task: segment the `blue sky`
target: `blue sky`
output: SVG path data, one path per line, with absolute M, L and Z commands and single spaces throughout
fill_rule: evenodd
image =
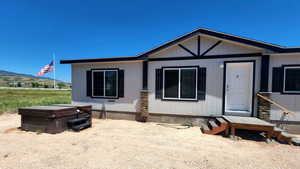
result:
M 9 0 L 1 1 L 0 12 L 0 69 L 22 73 L 35 74 L 46 64 L 51 61 L 52 53 L 56 52 L 57 60 L 102 57 L 108 57 L 131 56 L 136 55 L 197 28 L 202 27 L 281 45 L 286 46 L 300 46 L 300 9 L 299 11 L 300 1 L 294 0 L 248 0 L 229 0 L 225 1 L 209 0 L 204 1 L 174 0 L 137 0 L 133 1 L 115 0 L 104 1 L 96 0 Z M 70 65 L 57 65 L 57 78 L 66 81 L 70 81 Z M 46 75 L 51 77 L 52 73 Z

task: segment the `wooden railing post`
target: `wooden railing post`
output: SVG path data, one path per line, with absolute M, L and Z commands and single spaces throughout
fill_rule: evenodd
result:
M 285 106 L 281 105 L 270 98 L 269 99 L 270 93 L 257 93 L 258 99 L 258 110 L 257 108 L 258 113 L 258 117 L 261 119 L 268 121 L 270 121 L 270 114 L 271 104 L 272 104 L 282 110 L 281 120 L 282 119 L 287 119 L 286 117 L 290 114 L 291 114 L 295 113 L 291 111 L 286 108 Z

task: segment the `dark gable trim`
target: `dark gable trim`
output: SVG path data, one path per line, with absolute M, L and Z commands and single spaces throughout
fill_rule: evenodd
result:
M 198 56 L 197 55 L 187 48 L 181 44 L 178 44 L 178 46 L 185 50 L 187 52 L 194 56 Z
M 197 38 L 197 55 L 200 56 L 201 48 L 201 38 L 199 35 Z
M 156 52 L 164 49 L 174 45 L 182 41 L 190 38 L 194 36 L 195 35 L 199 34 L 198 30 L 194 31 L 193 31 L 187 34 L 176 39 L 164 44 L 157 47 L 151 50 L 146 52 L 139 55 L 139 57 L 146 56 L 147 56 Z
M 200 55 L 203 56 L 204 56 L 213 49 L 221 43 L 223 41 L 219 41 L 217 42 L 209 48 L 204 52 L 202 52 L 204 53 Z
M 260 53 L 250 53 L 248 54 L 235 54 L 219 55 L 211 55 L 199 57 L 189 56 L 176 57 L 164 58 L 149 58 L 148 61 L 168 61 L 183 60 L 187 60 L 204 59 L 213 59 L 230 58 L 234 58 L 251 57 L 258 57 L 263 55 Z
M 254 115 L 254 106 L 255 94 L 255 90 L 256 74 L 256 61 L 254 60 L 238 60 L 234 61 L 224 61 L 224 65 L 223 78 L 223 88 L 222 105 L 222 114 L 225 115 L 225 96 L 226 80 L 226 64 L 229 63 L 243 63 L 248 62 L 253 63 L 253 75 L 252 92 L 252 102 L 251 113 L 251 117 L 255 116 Z
M 244 38 L 227 34 L 219 32 L 212 31 L 205 29 L 199 29 L 200 33 L 215 37 L 228 40 L 237 42 L 242 43 L 248 45 L 254 46 L 267 49 L 278 52 L 281 52 L 283 48 L 267 43 L 265 43 L 257 41 Z
M 116 58 L 100 58 L 90 59 L 86 59 L 70 60 L 62 60 L 61 59 L 60 64 L 66 64 L 79 63 L 83 63 L 100 62 L 104 62 L 121 61 L 135 61 L 144 60 L 144 58 L 136 57 L 120 57 Z

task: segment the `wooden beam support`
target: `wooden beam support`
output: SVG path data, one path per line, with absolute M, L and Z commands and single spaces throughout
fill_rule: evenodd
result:
M 222 41 L 221 40 L 217 42 L 209 48 L 203 53 L 200 55 L 203 56 L 213 49 L 221 43 Z
M 201 48 L 200 43 L 200 36 L 198 36 L 197 39 L 197 56 L 200 56 L 200 48 L 201 50 L 200 46 Z
M 198 56 L 196 54 L 187 48 L 180 44 L 177 45 L 189 53 L 194 56 Z

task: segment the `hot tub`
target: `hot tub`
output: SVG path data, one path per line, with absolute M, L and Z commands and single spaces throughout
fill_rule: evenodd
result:
M 37 106 L 20 108 L 19 111 L 20 116 L 21 114 L 21 129 L 28 131 L 42 132 L 49 133 L 53 134 L 62 132 L 68 129 L 68 121 L 71 120 L 84 116 L 86 116 L 89 114 L 86 108 L 84 111 L 77 111 L 80 110 L 78 107 L 69 105 L 64 105 L 66 106 L 60 105 L 51 105 L 49 106 Z M 90 114 L 89 117 L 87 118 L 90 118 Z

